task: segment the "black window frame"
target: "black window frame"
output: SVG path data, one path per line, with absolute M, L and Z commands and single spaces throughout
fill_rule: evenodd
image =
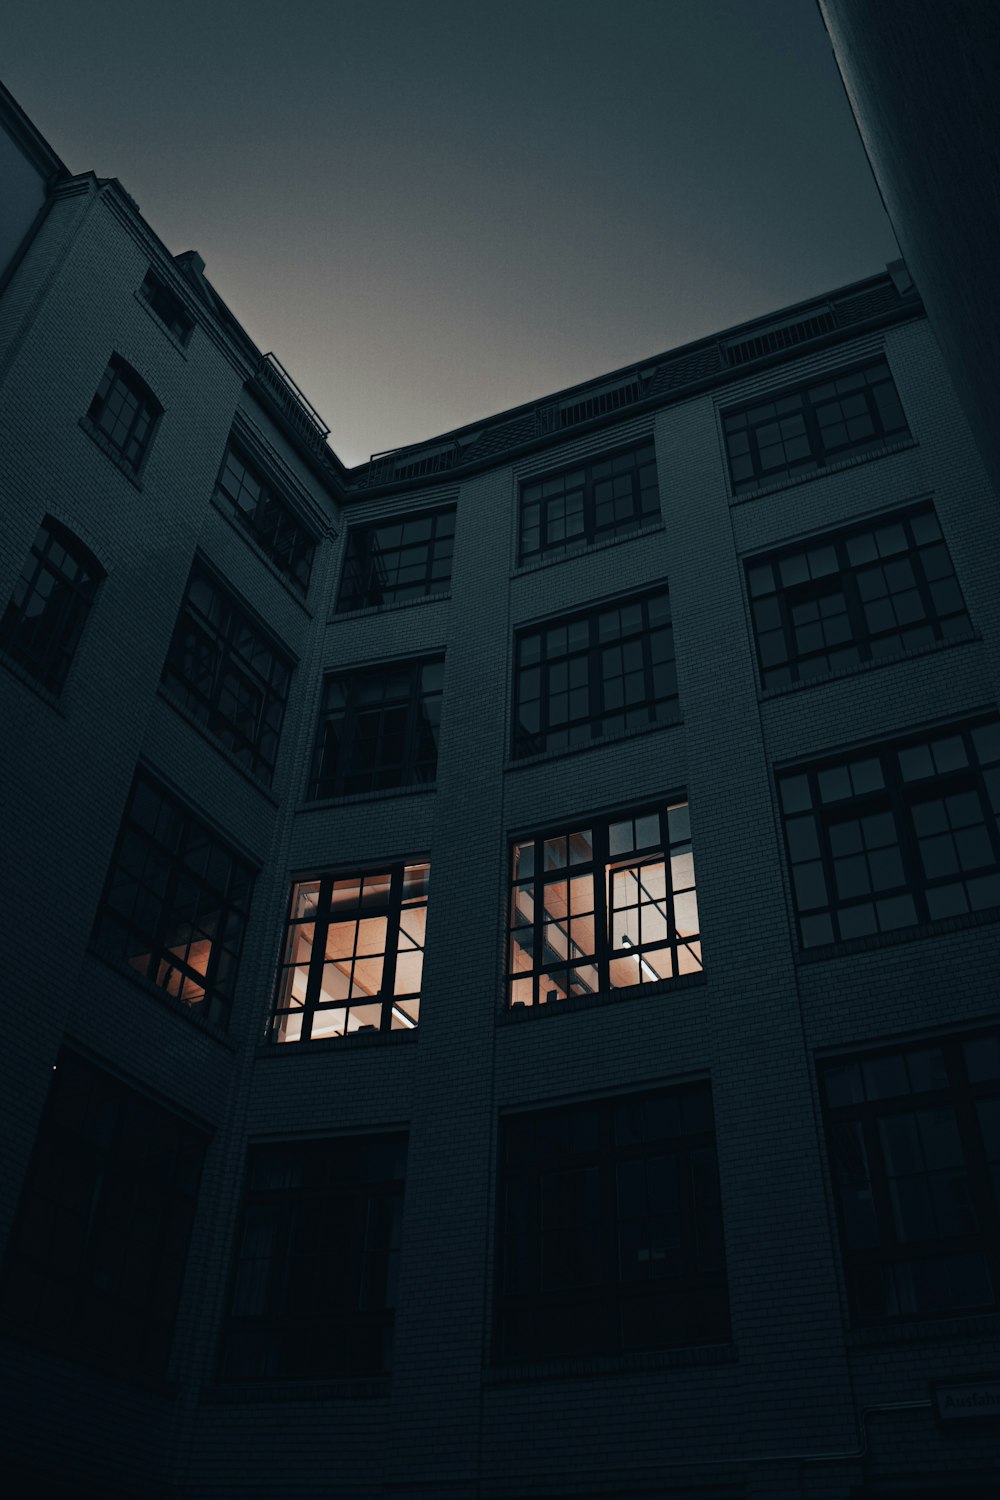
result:
M 243 766 L 270 785 L 272 781 L 294 663 L 292 657 L 257 620 L 243 601 L 200 561 L 194 562 L 163 668 L 162 681 Z M 232 704 L 234 683 L 238 688 L 236 708 L 250 707 L 253 724 L 239 723 L 233 711 L 224 711 L 223 700 L 228 696 Z M 191 663 L 195 645 L 200 645 L 203 656 L 199 665 L 203 681 L 197 683 Z M 207 589 L 213 596 L 206 609 L 203 595 Z
M 340 613 L 369 608 L 381 608 L 447 594 L 450 588 L 453 546 L 457 507 L 452 505 L 412 514 L 349 526 L 336 610 Z M 398 571 L 408 567 L 422 572 L 422 576 L 409 582 L 389 583 L 388 579 L 393 566 Z M 409 564 L 403 560 L 406 553 L 415 554 Z M 414 533 L 425 529 L 429 534 L 414 537 Z
M 66 1047 L 58 1055 L 12 1231 L 3 1273 L 0 1317 L 4 1331 L 55 1354 L 119 1374 L 159 1381 L 166 1376 L 209 1132 Z
M 868 522 L 823 533 L 805 542 L 745 558 L 746 583 L 761 685 L 765 691 L 808 681 L 898 652 L 919 649 L 968 635 L 972 627 L 952 562 L 932 501 L 869 518 Z M 801 644 L 807 631 L 816 641 L 810 646 Z
M 518 565 L 526 565 L 588 547 L 604 540 L 627 535 L 661 520 L 658 478 L 654 438 L 649 438 L 521 480 L 519 490 L 518 515 Z M 599 487 L 619 480 L 624 473 L 631 474 L 630 498 L 631 514 L 620 519 L 613 515 L 610 521 L 601 521 L 601 507 L 624 499 L 624 494 L 600 495 Z M 559 501 L 579 494 L 580 528 L 571 535 L 556 535 Z M 538 505 L 538 544 L 525 546 L 525 537 L 535 529 L 531 508 Z M 640 471 L 653 467 L 653 483 L 643 483 Z
M 649 727 L 678 723 L 680 718 L 669 591 L 665 583 L 652 590 L 625 596 L 519 628 L 515 631 L 511 757 L 517 759 L 536 754 L 558 753 L 585 745 L 592 741 Z M 625 700 L 627 682 L 640 673 L 644 697 L 628 704 Z M 566 697 L 566 718 L 552 721 L 553 702 Z M 621 672 L 604 676 L 603 663 L 613 664 L 616 650 L 621 658 Z M 622 703 L 609 702 L 611 684 L 622 682 Z M 538 730 L 522 722 L 537 701 Z M 638 610 L 638 622 L 627 623 L 624 616 Z M 581 708 L 584 694 L 587 710 L 570 713 L 573 707 Z M 526 696 L 527 689 L 535 689 L 537 672 L 537 696 Z M 618 635 L 613 635 L 614 616 L 618 616 Z M 575 670 L 575 664 L 585 660 L 585 671 Z M 636 664 L 635 646 L 641 660 Z
M 118 461 L 134 476 L 138 476 L 147 459 L 164 408 L 141 375 L 117 353 L 112 353 L 87 412 L 87 420 L 102 445 L 113 451 Z M 133 408 L 126 422 L 121 423 L 117 414 L 111 412 L 112 401 L 120 408 L 124 402 L 132 402 Z M 124 429 L 115 437 L 120 425 Z
M 158 320 L 184 348 L 188 345 L 195 326 L 195 320 L 189 312 L 181 299 L 151 267 L 139 288 L 139 295 Z
M 214 494 L 220 505 L 242 525 L 294 590 L 303 597 L 307 597 L 319 539 L 266 474 L 260 464 L 237 437 L 231 436 L 226 446 L 215 485 Z M 230 460 L 243 471 L 239 476 L 231 466 Z
M 807 950 L 950 919 L 1000 911 L 1000 718 L 990 713 L 780 769 L 776 778 L 791 896 L 801 949 Z
M 906 440 L 912 436 L 887 359 L 883 357 L 851 365 L 814 379 L 760 394 L 756 399 L 720 411 L 732 495 L 736 496 L 776 483 L 787 483 L 816 473 L 846 457 L 870 450 L 878 452 L 888 443 Z M 839 424 L 820 420 L 833 412 L 833 405 L 846 399 L 857 407 L 859 398 L 864 411 L 843 413 L 844 440 L 833 441 Z M 788 443 L 794 450 L 784 463 L 767 466 L 761 454 Z M 847 423 L 869 424 L 871 432 L 850 436 Z M 890 392 L 880 397 L 872 393 L 888 387 Z M 832 435 L 829 444 L 823 437 L 824 429 Z M 761 445 L 762 434 L 774 440 Z
M 728 1290 L 711 1086 L 705 1081 L 502 1115 L 500 1119 L 493 1355 L 495 1363 L 622 1355 L 661 1348 L 726 1343 L 730 1336 Z M 670 1162 L 674 1164 L 675 1212 L 670 1211 Z
M 852 1321 L 859 1325 L 896 1323 L 989 1312 L 1000 1303 L 1000 1029 L 985 1030 L 910 1040 L 885 1048 L 857 1050 L 819 1062 L 819 1086 L 841 1257 Z M 987 1119 L 994 1134 L 992 1146 L 986 1132 Z
M 268 1035 L 269 1043 L 287 1045 L 361 1033 L 415 1030 L 419 1020 L 430 872 L 428 859 L 417 857 L 374 868 L 340 870 L 296 881 L 292 886 Z M 345 994 L 325 1000 L 326 968 L 332 970 L 330 978 Z M 370 988 L 371 978 L 378 974 L 378 988 Z
M 512 840 L 510 848 L 506 1004 L 509 1008 L 573 1002 L 575 997 L 670 984 L 704 969 L 688 802 L 683 792 L 656 802 L 593 818 L 583 818 Z M 611 903 L 615 918 L 625 929 L 617 945 L 609 928 L 609 890 L 615 896 L 614 873 L 622 875 L 620 895 L 630 897 L 629 878 L 634 882 L 636 899 Z M 662 897 L 656 869 L 662 863 Z M 631 874 L 633 870 L 647 870 L 647 877 Z
M 106 574 L 98 559 L 69 528 L 48 514 L 43 517 L 0 623 L 0 648 L 56 697 L 63 689 L 90 612 Z
M 225 1029 L 232 1004 L 256 871 L 246 858 L 199 816 L 143 769 L 136 774 L 125 808 L 92 933 L 94 947 L 130 967 L 213 1024 Z M 191 959 L 191 949 L 208 944 L 202 968 Z
M 444 652 L 416 658 L 378 662 L 344 672 L 327 672 L 324 677 L 307 798 L 314 800 L 365 794 L 410 786 L 427 786 L 435 782 L 443 689 Z M 387 714 L 402 715 L 401 727 L 394 732 L 400 742 L 397 760 L 385 761 L 384 752 L 396 742 L 387 730 Z M 386 697 L 394 673 L 402 684 L 394 697 Z M 438 677 L 438 685 L 424 689 L 424 672 Z M 374 697 L 382 680 L 382 699 Z
M 248 1151 L 243 1197 L 234 1243 L 229 1294 L 220 1343 L 218 1373 L 223 1381 L 380 1377 L 391 1371 L 397 1270 L 400 1253 L 408 1138 L 403 1132 L 253 1144 Z M 330 1312 L 331 1292 L 340 1296 Z

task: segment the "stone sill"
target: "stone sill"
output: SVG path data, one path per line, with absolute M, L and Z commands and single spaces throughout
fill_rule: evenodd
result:
M 544 556 L 536 560 L 517 565 L 512 569 L 511 578 L 518 578 L 535 574 L 547 568 L 582 558 L 628 542 L 665 532 L 666 528 L 661 520 L 635 529 L 589 543 L 584 541 L 565 550 L 557 556 L 548 557 Z
M 274 1059 L 280 1056 L 311 1056 L 322 1053 L 344 1051 L 348 1052 L 366 1048 L 417 1044 L 419 1026 L 411 1028 L 403 1027 L 385 1032 L 358 1032 L 339 1037 L 326 1037 L 286 1043 L 264 1043 L 256 1048 L 255 1057 L 262 1059 Z
M 571 1359 L 527 1362 L 485 1368 L 482 1377 L 484 1386 L 500 1386 L 544 1379 L 554 1380 L 579 1378 L 592 1379 L 596 1377 L 662 1370 L 684 1369 L 737 1364 L 738 1360 L 737 1348 L 732 1344 L 715 1344 L 639 1352 L 612 1356 L 587 1356 Z
M 531 1006 L 525 1005 L 505 1006 L 498 1016 L 498 1025 L 523 1025 L 550 1015 L 563 1015 L 602 1008 L 619 1003 L 666 996 L 675 991 L 704 986 L 709 980 L 703 970 L 665 980 L 569 998 L 565 1000 Z
M 417 598 L 395 601 L 383 605 L 369 606 L 341 612 L 334 611 L 327 619 L 327 625 L 335 625 L 341 622 L 380 617 L 394 612 L 413 607 L 451 601 L 451 591 L 422 596 Z
M 362 793 L 346 794 L 331 798 L 304 802 L 295 809 L 296 815 L 315 812 L 330 808 L 375 802 L 390 798 L 428 794 L 436 791 L 436 783 L 432 782 L 399 787 L 393 787 Z
M 805 966 L 909 943 L 993 924 L 1000 921 L 1000 907 L 992 907 L 979 912 L 962 914 L 928 923 L 913 925 L 888 932 L 868 935 L 796 952 L 793 962 Z
M 390 1380 L 388 1376 L 363 1378 L 350 1378 L 331 1380 L 267 1380 L 239 1382 L 222 1382 L 208 1387 L 201 1393 L 202 1404 L 249 1404 L 283 1402 L 306 1402 L 386 1398 L 390 1393 Z
M 890 665 L 897 665 L 941 652 L 953 647 L 982 642 L 982 637 L 978 631 L 971 629 L 961 634 L 945 638 L 922 647 L 902 650 L 779 687 L 761 690 L 759 694 L 760 702 L 766 704 L 798 692 L 818 686 L 841 681 Z
M 919 447 L 917 439 L 909 437 L 868 449 L 861 453 L 850 455 L 805 474 L 790 476 L 765 484 L 731 497 L 729 504 L 733 507 L 837 473 L 843 472 L 873 460 Z
M 235 1054 L 238 1050 L 238 1044 L 221 1028 L 201 1018 L 191 1006 L 161 988 L 115 955 L 92 943 L 87 946 L 87 954 L 96 959 L 133 984 L 205 1036 L 220 1044 L 227 1050 Z
M 677 718 L 665 719 L 655 723 L 624 731 L 618 734 L 605 735 L 580 744 L 557 750 L 547 750 L 528 756 L 506 759 L 501 768 L 504 774 L 521 770 L 525 768 L 586 752 L 605 746 L 617 744 L 656 732 L 683 726 L 684 720 L 679 715 Z

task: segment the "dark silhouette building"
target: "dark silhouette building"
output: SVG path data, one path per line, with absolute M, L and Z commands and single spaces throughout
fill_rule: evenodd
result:
M 0 285 L 0 677 L 3 693 L 5 1028 L 0 1326 L 7 1478 L 18 1494 L 434 1500 L 980 1498 L 997 1493 L 1000 1297 L 1000 743 L 996 503 L 915 291 L 901 267 L 348 471 L 327 446 L 325 426 L 275 358 L 255 349 L 192 253 L 171 257 L 118 181 L 70 174 L 7 95 L 2 98 L 12 215 Z

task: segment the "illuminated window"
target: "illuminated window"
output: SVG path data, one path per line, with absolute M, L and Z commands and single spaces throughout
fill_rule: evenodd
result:
M 762 684 L 769 689 L 812 678 L 891 653 L 920 648 L 968 631 L 970 624 L 948 551 L 931 504 L 894 514 L 866 526 L 820 537 L 811 543 L 747 561 L 746 569 Z
M 140 295 L 161 322 L 182 345 L 187 345 L 195 324 L 180 298 L 151 270 L 147 274 L 140 289 Z
M 255 1146 L 250 1152 L 229 1316 L 224 1330 L 220 1373 L 224 1379 L 324 1378 L 381 1374 L 391 1369 L 396 1280 L 400 1246 L 406 1150 L 405 1135 L 388 1134 Z
M 1000 1030 L 979 1035 L 935 1041 L 824 1063 L 821 1074 L 830 1166 L 835 1190 L 843 1256 L 854 1318 L 859 1322 L 952 1315 L 996 1306 L 1000 1284 Z
M 793 391 L 783 390 L 770 398 L 722 415 L 734 495 L 777 480 L 808 475 L 845 456 L 880 447 L 883 443 L 910 435 L 888 365 L 883 360 Z
M 163 681 L 241 763 L 270 782 L 272 776 L 291 674 L 291 663 L 228 590 L 197 564 L 193 570 L 164 668 Z
M 360 873 L 330 875 L 294 884 L 270 1039 L 279 1043 L 348 1035 L 362 1031 L 412 1030 L 418 1024 L 429 883 L 429 864 L 416 863 Z
M 316 548 L 316 538 L 299 520 L 291 509 L 240 452 L 230 445 L 227 450 L 216 488 L 216 496 L 242 523 L 262 549 L 298 592 L 306 595 Z
M 500 1121 L 500 1244 L 495 1353 L 499 1361 L 624 1353 L 638 1350 L 721 1342 L 729 1338 L 729 1315 L 711 1091 L 707 1083 L 507 1116 Z
M 446 592 L 450 584 L 456 511 L 452 508 L 434 513 L 350 528 L 347 553 L 337 606 L 338 612 L 385 605 Z
M 97 561 L 74 534 L 47 515 L 42 522 L 0 625 L 0 646 L 26 670 L 52 692 L 58 693 L 64 684 L 88 614 L 105 573 Z
M 99 948 L 124 961 L 158 986 L 187 1003 L 213 1023 L 227 1024 L 253 883 L 252 870 L 200 820 L 142 773 L 136 778 L 121 827 L 93 937 Z
M 563 472 L 528 481 L 521 485 L 519 561 L 525 562 L 544 555 L 550 557 L 637 529 L 660 518 L 660 510 L 654 445 L 650 441 L 634 449 L 582 463 Z
M 88 420 L 102 441 L 107 444 L 134 473 L 138 472 L 163 409 L 138 373 L 116 355 L 112 355 L 87 414 Z
M 533 1006 L 588 994 L 655 983 L 703 969 L 688 804 L 680 801 L 518 841 L 513 845 L 509 948 L 509 1004 Z
M 516 640 L 514 757 L 549 751 L 562 750 L 597 738 L 659 723 L 675 722 L 679 715 L 669 594 L 665 590 L 641 599 L 630 599 L 518 632 Z
M 1000 907 L 1000 723 L 994 718 L 881 745 L 789 770 L 777 778 L 802 947 L 811 947 Z
M 429 659 L 378 664 L 347 673 L 331 674 L 324 679 L 323 696 L 309 795 L 318 799 L 431 782 L 435 780 L 444 664 L 443 656 Z
M 123 1373 L 162 1378 L 166 1371 L 207 1138 L 203 1132 L 75 1054 L 63 1050 L 53 1075 L 8 1252 L 0 1304 L 4 1331 L 58 1354 Z

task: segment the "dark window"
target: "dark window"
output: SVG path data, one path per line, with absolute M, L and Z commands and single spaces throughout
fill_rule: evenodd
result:
M 53 693 L 58 693 L 63 686 L 88 613 L 105 573 L 97 561 L 77 537 L 50 517 L 44 517 L 0 625 L 0 644 L 6 652 Z
M 948 1316 L 996 1305 L 1000 1278 L 1000 1030 L 981 1035 L 940 1040 L 823 1064 L 821 1074 L 828 1147 L 853 1316 L 858 1323 L 910 1317 Z
M 391 1368 L 396 1279 L 400 1248 L 406 1136 L 384 1135 L 256 1146 L 249 1153 L 246 1195 L 239 1232 L 230 1313 L 224 1330 L 220 1373 L 224 1379 L 324 1378 L 381 1374 Z
M 271 781 L 291 674 L 291 663 L 225 588 L 200 567 L 194 567 L 164 668 L 163 681 L 245 766 L 267 780 Z
M 429 864 L 413 863 L 359 873 L 330 875 L 294 884 L 271 1029 L 271 1041 L 282 1043 L 341 1036 L 357 1032 L 414 1029 L 418 1022 L 429 883 Z
M 309 794 L 311 798 L 324 798 L 434 781 L 435 777 L 444 662 L 441 656 L 429 660 L 383 664 L 348 673 L 325 677 L 318 735 Z
M 141 296 L 158 318 L 182 345 L 187 345 L 194 327 L 194 321 L 181 300 L 154 272 L 150 271 L 145 278 L 140 289 Z
M 569 550 L 640 528 L 660 518 L 660 510 L 654 444 L 650 442 L 632 450 L 583 463 L 565 471 L 525 482 L 521 487 L 519 561 L 525 562 L 542 555 L 557 556 Z
M 722 1224 L 710 1086 L 699 1084 L 509 1116 L 500 1121 L 500 1246 L 495 1349 L 500 1361 L 566 1356 L 606 1355 L 674 1345 L 716 1343 L 729 1338 L 729 1321 Z
M 119 454 L 128 467 L 137 473 L 147 450 L 162 408 L 136 371 L 117 356 L 112 355 L 87 414 L 89 420 L 105 442 Z
M 382 523 L 352 527 L 349 532 L 347 554 L 337 607 L 338 611 L 347 611 L 425 597 L 446 591 L 450 585 L 455 516 L 453 509 Z
M 576 996 L 657 982 L 702 970 L 702 957 L 688 807 L 683 801 L 662 807 L 627 813 L 516 842 L 513 847 L 510 911 L 509 1004 L 539 1005 Z
M 971 626 L 945 543 L 931 504 L 908 512 L 891 515 L 866 527 L 820 537 L 811 543 L 747 561 L 746 568 L 762 683 L 766 689 L 784 686 L 907 649 L 916 649 L 968 631 Z
M 231 445 L 227 450 L 215 493 L 226 506 L 232 509 L 267 555 L 300 593 L 306 595 L 316 546 L 316 538 L 298 519 L 292 510 L 275 494 L 273 488 Z
M 203 1132 L 71 1052 L 62 1051 L 54 1071 L 12 1237 L 3 1281 L 2 1316 L 6 1330 L 56 1353 L 132 1375 L 161 1378 L 166 1371 L 207 1139 Z
M 193 814 L 141 773 L 136 779 L 122 823 L 93 935 L 96 945 L 123 960 L 160 987 L 189 1004 L 216 1024 L 227 1024 L 253 882 L 251 869 Z
M 803 948 L 821 945 L 1000 906 L 1000 722 L 992 719 L 873 747 L 783 772 L 778 779 L 793 892 Z
M 519 632 L 516 639 L 515 726 L 512 754 L 517 757 L 584 744 L 592 739 L 658 723 L 674 722 L 679 717 L 669 594 L 665 591 L 640 599 L 631 599 Z
M 741 410 L 722 413 L 733 493 L 738 494 L 775 480 L 809 474 L 844 456 L 880 446 L 886 441 L 910 435 L 888 365 L 883 360 L 794 391 L 785 391 Z

